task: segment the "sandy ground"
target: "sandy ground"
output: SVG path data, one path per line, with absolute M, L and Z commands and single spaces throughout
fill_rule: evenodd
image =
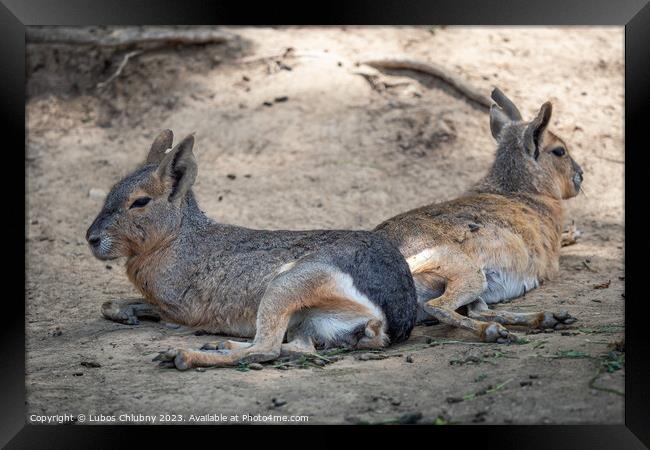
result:
M 234 37 L 230 44 L 161 49 L 136 55 L 108 87 L 99 91 L 95 85 L 111 76 L 123 56 L 107 50 L 30 46 L 28 62 L 27 145 L 28 190 L 27 255 L 27 414 L 176 414 L 188 419 L 191 414 L 250 414 L 307 415 L 310 423 L 406 422 L 433 423 L 623 423 L 624 370 L 617 370 L 624 354 L 611 353 L 613 343 L 622 340 L 624 323 L 623 84 L 623 28 L 439 28 L 229 28 Z M 218 338 L 152 321 L 129 327 L 102 319 L 99 306 L 106 300 L 137 297 L 119 260 L 106 264 L 93 258 L 84 241 L 85 231 L 101 207 L 103 192 L 143 159 L 153 137 L 162 128 L 172 128 L 177 136 L 196 131 L 199 174 L 195 189 L 200 205 L 211 216 L 223 222 L 274 229 L 341 228 L 370 229 L 386 218 L 416 206 L 456 196 L 480 178 L 491 162 L 494 147 L 486 114 L 441 84 L 409 72 L 380 75 L 387 88 L 377 91 L 352 63 L 378 53 L 440 63 L 488 93 L 494 84 L 502 88 L 529 118 L 547 98 L 554 103 L 553 129 L 568 142 L 574 157 L 585 170 L 585 194 L 568 202 L 568 215 L 585 234 L 578 244 L 562 249 L 560 277 L 506 306 L 510 310 L 566 309 L 580 321 L 569 330 L 535 334 L 520 331 L 521 345 L 478 344 L 464 332 L 440 325 L 416 328 L 409 342 L 385 350 L 385 359 L 364 360 L 351 353 L 322 368 L 309 361 L 289 368 L 267 365 L 262 371 L 226 369 L 181 372 L 162 369 L 150 360 L 167 347 L 197 348 Z M 298 56 L 268 62 L 254 58 L 282 54 L 290 46 Z M 237 58 L 254 59 L 246 64 L 234 63 Z

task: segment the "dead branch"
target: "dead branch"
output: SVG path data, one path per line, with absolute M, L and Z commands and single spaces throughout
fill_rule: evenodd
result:
M 224 43 L 234 39 L 235 35 L 213 28 L 199 28 L 183 29 L 168 27 L 147 27 L 107 29 L 92 27 L 77 28 L 63 27 L 28 27 L 26 33 L 27 42 L 37 44 L 54 44 L 87 45 L 106 47 L 123 47 L 173 45 L 190 45 L 214 43 Z
M 121 74 L 129 59 L 142 53 L 142 50 L 136 50 L 126 54 L 116 70 L 110 77 L 103 82 L 98 83 L 97 86 L 98 89 L 102 89 L 109 84 L 116 78 Z
M 488 110 L 493 102 L 479 90 L 441 66 L 430 63 L 425 63 L 408 59 L 388 58 L 381 58 L 361 62 L 361 63 L 377 69 L 400 70 L 412 70 L 417 72 L 424 73 L 439 79 L 449 85 L 464 96 L 484 108 Z
M 577 243 L 578 239 L 582 236 L 582 231 L 578 230 L 573 221 L 566 230 L 562 232 L 561 239 L 561 246 L 563 247 L 573 245 Z
M 593 155 L 596 157 L 603 160 L 614 163 L 620 164 L 624 164 L 624 162 L 625 161 L 616 159 L 598 155 Z

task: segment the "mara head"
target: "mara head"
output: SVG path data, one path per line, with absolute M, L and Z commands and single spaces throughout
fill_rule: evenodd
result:
M 187 198 L 197 174 L 197 165 L 192 150 L 194 142 L 193 135 L 188 136 L 172 148 L 173 136 L 171 130 L 165 130 L 154 140 L 146 160 L 140 167 L 113 186 L 106 198 L 101 211 L 87 231 L 86 238 L 95 257 L 102 260 L 133 256 L 154 248 L 175 234 L 180 227 L 182 216 L 182 209 L 187 202 Z
M 495 163 L 492 169 L 492 178 L 496 177 L 500 187 L 513 191 L 537 193 L 563 199 L 574 197 L 579 193 L 583 179 L 583 171 L 571 156 L 566 143 L 548 129 L 552 111 L 552 104 L 548 101 L 542 105 L 535 118 L 530 121 L 524 121 L 516 105 L 497 88 L 492 91 L 492 99 L 497 103 L 490 108 L 490 126 L 493 137 L 497 140 L 498 146 Z

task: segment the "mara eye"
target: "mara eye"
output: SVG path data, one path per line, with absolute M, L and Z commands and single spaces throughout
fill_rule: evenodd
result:
M 149 203 L 151 199 L 150 197 L 140 197 L 142 198 L 137 198 L 131 205 L 129 209 L 143 207 Z
M 560 147 L 558 147 L 554 149 L 553 148 L 552 152 L 554 155 L 559 157 L 564 156 L 566 152 L 564 148 Z

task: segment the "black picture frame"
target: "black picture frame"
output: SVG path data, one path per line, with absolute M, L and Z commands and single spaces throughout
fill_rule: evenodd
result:
M 2 351 L 0 359 L 0 444 L 12 448 L 79 448 L 91 445 L 97 448 L 124 447 L 134 433 L 143 431 L 158 438 L 177 433 L 189 445 L 200 445 L 194 441 L 203 433 L 214 435 L 214 428 L 206 427 L 189 431 L 185 427 L 73 426 L 27 425 L 25 419 L 25 341 L 24 304 L 18 300 L 25 289 L 25 241 L 26 205 L 24 145 L 25 91 L 25 26 L 33 25 L 273 24 L 396 24 L 503 25 L 625 25 L 625 128 L 626 150 L 625 182 L 626 262 L 626 299 L 625 330 L 626 346 L 625 425 L 435 427 L 335 427 L 344 433 L 361 432 L 381 438 L 388 433 L 403 432 L 430 440 L 417 445 L 439 445 L 441 433 L 458 443 L 501 448 L 643 448 L 650 445 L 650 374 L 644 310 L 645 306 L 641 283 L 648 238 L 643 233 L 643 152 L 647 146 L 644 120 L 650 107 L 650 6 L 646 0 L 607 0 L 483 1 L 454 0 L 436 1 L 371 1 L 307 3 L 300 6 L 270 2 L 253 5 L 237 2 L 188 0 L 178 1 L 0 0 L 0 82 L 3 132 L 4 200 L 4 247 L 11 253 L 5 257 L 5 273 L 12 290 L 4 296 L 2 321 L 0 327 Z M 246 431 L 240 425 L 218 428 L 219 445 L 224 445 L 223 433 L 239 434 L 248 444 L 278 441 L 270 435 L 285 432 L 285 427 L 256 427 L 264 433 Z M 331 436 L 331 427 L 302 426 L 311 439 L 302 445 Z M 22 198 L 16 187 L 23 185 Z

